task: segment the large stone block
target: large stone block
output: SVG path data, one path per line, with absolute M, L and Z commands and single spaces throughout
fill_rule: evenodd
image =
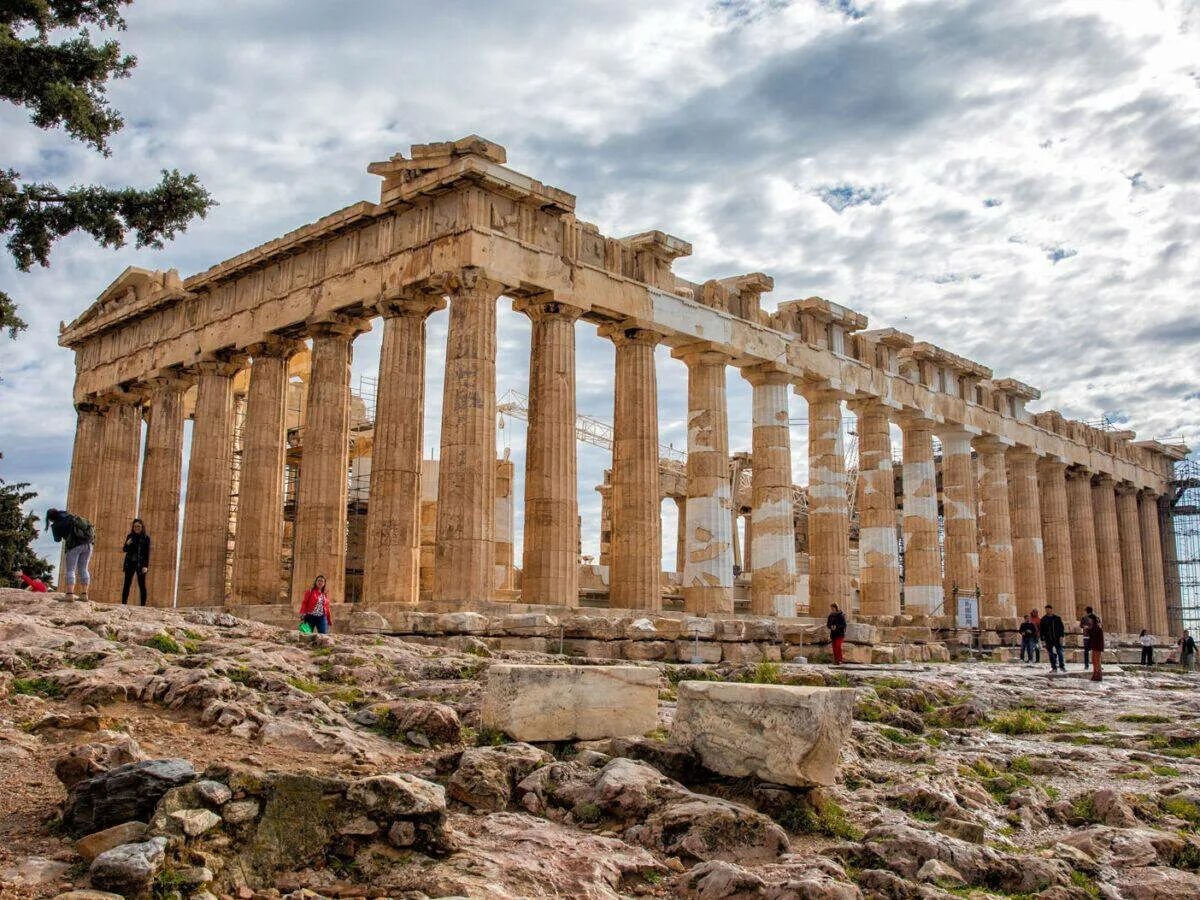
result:
M 658 670 L 649 667 L 613 666 L 494 665 L 488 669 L 482 704 L 481 719 L 483 727 L 502 731 L 516 740 L 535 742 L 594 739 L 644 734 L 657 728 Z
M 850 734 L 855 690 L 848 688 L 829 688 L 688 681 L 678 685 L 678 705 L 672 729 L 672 742 L 694 751 L 709 770 L 733 777 L 753 776 L 769 782 L 797 786 L 834 785 L 840 748 Z
M 722 657 L 722 645 L 711 641 L 698 641 L 680 639 L 675 642 L 676 658 L 679 662 L 689 663 L 694 662 L 714 664 L 720 662 Z

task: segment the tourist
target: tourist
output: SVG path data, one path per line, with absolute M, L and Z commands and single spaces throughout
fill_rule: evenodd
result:
M 1092 681 L 1102 681 L 1102 657 L 1104 649 L 1104 633 L 1100 618 L 1093 614 L 1088 621 L 1088 629 L 1087 634 L 1091 650 L 1092 662 Z
M 1148 633 L 1147 629 L 1142 629 L 1140 633 L 1139 640 L 1141 647 L 1141 665 L 1145 666 L 1149 666 L 1153 665 L 1153 655 L 1154 637 Z
M 86 600 L 90 577 L 88 566 L 94 545 L 95 533 L 93 525 L 84 517 L 52 508 L 47 511 L 46 521 L 56 543 L 62 542 L 65 546 L 64 587 L 66 600 L 75 600 L 75 587 L 79 588 L 79 600 Z
M 140 605 L 145 607 L 147 598 L 146 577 L 150 559 L 150 538 L 146 532 L 143 520 L 135 517 L 132 522 L 130 531 L 124 543 L 124 579 L 121 604 L 127 604 L 132 581 L 136 575 L 140 596 Z
M 1090 642 L 1089 637 L 1090 621 L 1094 616 L 1093 608 L 1090 606 L 1086 606 L 1084 615 L 1080 618 L 1080 629 L 1083 636 L 1083 667 L 1086 671 L 1090 666 Z
M 330 604 L 326 589 L 326 579 L 324 575 L 320 575 L 315 578 L 311 587 L 305 593 L 300 610 L 301 621 L 306 624 L 314 631 L 321 634 L 327 634 L 332 623 Z
M 1196 643 L 1194 638 L 1186 628 L 1179 642 L 1180 650 L 1180 663 L 1185 670 L 1191 671 L 1195 667 L 1196 647 Z
M 1040 623 L 1040 636 L 1047 649 L 1053 671 L 1065 671 L 1064 655 L 1062 642 L 1065 634 L 1065 629 L 1062 619 L 1053 610 L 1052 605 L 1046 604 Z
M 827 627 L 830 634 L 833 657 L 835 664 L 841 665 L 843 661 L 843 644 L 847 627 L 845 615 L 840 610 L 837 604 L 831 604 L 830 608 L 831 612 L 827 617 Z
M 1019 628 L 1021 643 L 1020 657 L 1021 661 L 1030 664 L 1034 662 L 1035 653 L 1038 649 L 1038 629 L 1034 624 L 1030 615 L 1026 615 Z M 1040 653 L 1037 654 L 1040 662 Z
M 49 591 L 46 583 L 39 579 L 31 577 L 18 567 L 14 572 L 15 576 L 25 585 L 24 590 L 28 592 L 43 593 Z

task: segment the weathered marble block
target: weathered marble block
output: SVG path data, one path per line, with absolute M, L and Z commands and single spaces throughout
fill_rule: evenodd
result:
M 589 740 L 621 736 L 642 735 L 657 728 L 658 670 L 648 667 L 610 666 L 494 665 L 487 670 L 481 713 L 482 727 L 504 732 L 515 740 L 537 742 L 568 740 Z
M 672 729 L 671 741 L 696 753 L 708 769 L 732 777 L 753 776 L 774 783 L 797 786 L 834 785 L 840 748 L 851 732 L 854 689 L 706 682 L 681 682 L 678 688 L 678 705 Z

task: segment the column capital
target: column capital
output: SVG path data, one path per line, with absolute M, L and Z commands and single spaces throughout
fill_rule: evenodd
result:
M 740 373 L 745 380 L 753 386 L 770 385 L 787 385 L 792 383 L 794 376 L 776 364 L 766 363 L 740 369 Z
M 145 379 L 142 383 L 142 395 L 145 403 L 153 403 L 154 396 L 171 391 L 184 391 L 190 388 L 195 382 L 195 378 L 190 376 L 184 371 L 164 370 L 156 375 Z
M 217 374 L 231 377 L 245 367 L 249 360 L 249 356 L 244 352 L 223 352 L 203 354 L 198 357 L 189 365 L 183 367 L 183 371 L 192 377 L 204 374 Z
M 495 302 L 504 292 L 506 286 L 500 282 L 487 278 L 483 268 L 469 266 L 438 272 L 432 275 L 416 289 L 420 292 L 455 297 L 473 296 L 483 300 Z
M 552 318 L 564 318 L 573 322 L 584 314 L 585 310 L 566 301 L 556 298 L 552 291 L 530 297 L 513 300 L 513 310 L 517 312 L 523 312 L 532 320 L 536 321 Z
M 96 395 L 94 405 L 102 411 L 112 407 L 121 405 L 134 406 L 142 405 L 143 400 L 142 383 L 138 383 L 127 389 L 118 388 Z
M 649 323 L 634 319 L 628 319 L 602 326 L 598 331 L 598 335 L 612 340 L 617 346 L 635 344 L 654 346 L 662 342 L 664 335 L 650 327 Z
M 347 340 L 353 340 L 357 335 L 370 331 L 371 327 L 369 316 L 355 316 L 336 314 L 308 319 L 305 323 L 305 330 L 309 336 L 338 336 L 343 337 Z
M 974 441 L 980 438 L 982 434 L 981 429 L 976 427 L 957 423 L 942 423 L 934 428 L 936 434 L 943 443 L 955 440 Z
M 936 419 L 920 411 L 908 409 L 902 409 L 894 416 L 902 430 L 914 429 L 927 430 L 932 432 L 941 424 Z
M 255 359 L 265 357 L 286 359 L 304 349 L 304 341 L 297 339 L 275 334 L 267 334 L 259 341 L 249 345 L 245 348 L 245 352 Z
M 1090 482 L 1094 473 L 1085 467 L 1077 464 L 1068 464 L 1066 472 L 1066 477 L 1071 480 L 1087 481 Z
M 1116 483 L 1114 478 L 1108 473 L 1095 473 L 1093 481 L 1095 486 L 1107 486 L 1113 489 L 1116 489 Z
M 1131 482 L 1123 480 L 1115 483 L 1115 489 L 1118 494 L 1126 495 L 1135 494 L 1138 492 L 1138 488 Z
M 443 294 L 419 290 L 413 290 L 405 293 L 382 298 L 373 304 L 373 309 L 385 319 L 401 316 L 409 316 L 424 318 L 436 311 L 443 309 L 448 305 Z
M 1038 468 L 1064 476 L 1069 463 L 1063 458 L 1055 455 L 1046 455 L 1038 457 L 1037 464 Z
M 1151 488 L 1143 488 L 1139 490 L 1139 497 L 1143 498 L 1149 501 L 1157 502 L 1163 495 Z
M 880 411 L 886 414 L 889 418 L 898 420 L 901 410 L 900 404 L 896 401 L 890 399 L 867 394 L 854 396 L 847 400 L 848 407 L 857 414 Z
M 728 353 L 719 348 L 718 344 L 708 341 L 700 341 L 686 344 L 673 349 L 671 353 L 672 357 L 680 360 L 690 367 L 693 363 L 707 364 L 728 363 L 732 358 Z
M 1027 445 L 1015 444 L 1008 448 L 1007 453 L 1008 457 L 1013 458 L 1024 458 L 1031 457 L 1035 460 L 1040 460 L 1045 454 Z
M 807 377 L 796 383 L 794 389 L 796 393 L 804 397 L 809 402 L 819 401 L 846 400 L 853 396 L 841 388 L 840 383 L 830 379 L 824 379 Z
M 972 443 L 975 448 L 981 452 L 1004 452 L 1014 445 L 1013 441 L 1006 437 L 990 434 L 983 434 L 972 439 Z

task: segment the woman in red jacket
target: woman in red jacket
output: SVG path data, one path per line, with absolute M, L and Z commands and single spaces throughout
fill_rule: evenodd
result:
M 322 574 L 315 578 L 311 588 L 306 591 L 300 610 L 301 621 L 308 624 L 314 631 L 323 634 L 327 634 L 332 623 L 330 602 L 326 590 L 326 578 Z

